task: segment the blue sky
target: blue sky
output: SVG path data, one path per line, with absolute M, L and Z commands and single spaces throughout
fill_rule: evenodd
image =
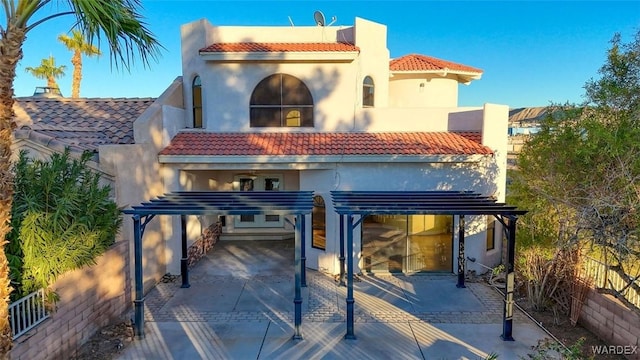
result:
M 179 28 L 183 24 L 206 17 L 213 25 L 229 25 L 290 26 L 289 17 L 296 26 L 314 26 L 313 12 L 321 10 L 329 22 L 335 16 L 337 20 L 332 26 L 349 26 L 359 17 L 387 25 L 389 50 L 392 58 L 414 53 L 427 55 L 484 69 L 483 79 L 460 87 L 459 106 L 479 106 L 486 102 L 504 104 L 512 107 L 545 106 L 551 103 L 580 102 L 584 93 L 583 86 L 587 80 L 598 76 L 597 71 L 604 64 L 610 40 L 616 32 L 621 33 L 624 42 L 630 42 L 640 27 L 640 1 L 495 1 L 308 1 L 204 1 L 142 0 L 145 21 L 164 47 L 161 58 L 146 69 L 138 61 L 129 73 L 111 69 L 108 53 L 99 58 L 84 58 L 81 97 L 158 97 L 181 72 Z M 58 81 L 64 95 L 70 96 L 72 67 L 70 62 L 71 54 L 57 40 L 57 35 L 70 31 L 72 17 L 60 17 L 41 25 L 28 34 L 23 59 L 19 65 L 14 86 L 16 96 L 30 96 L 36 86 L 44 86 L 45 82 L 28 74 L 23 68 L 38 66 L 43 58 L 54 55 L 57 65 L 67 65 L 66 76 Z M 46 8 L 43 14 L 51 13 L 52 9 Z

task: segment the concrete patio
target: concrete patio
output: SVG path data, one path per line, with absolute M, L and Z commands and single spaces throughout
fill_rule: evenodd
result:
M 180 288 L 180 280 L 159 284 L 147 294 L 145 302 L 145 339 L 135 341 L 126 348 L 120 359 L 413 359 L 484 359 L 490 354 L 497 354 L 499 359 L 518 359 L 532 352 L 532 347 L 547 334 L 518 310 L 514 316 L 513 341 L 501 341 L 503 300 L 495 290 L 482 283 L 468 283 L 466 288 L 457 288 L 455 275 L 363 276 L 354 283 L 355 303 L 355 340 L 346 340 L 345 306 L 346 288 L 339 286 L 332 276 L 311 270 L 307 271 L 307 287 L 303 289 L 303 303 L 302 340 L 292 340 L 294 302 L 293 241 L 222 241 L 190 271 L 191 288 Z

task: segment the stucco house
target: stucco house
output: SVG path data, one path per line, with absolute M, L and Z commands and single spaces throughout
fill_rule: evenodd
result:
M 338 272 L 338 217 L 332 208 L 329 192 L 335 190 L 471 190 L 504 200 L 508 106 L 487 104 L 474 108 L 458 108 L 458 88 L 480 78 L 483 70 L 469 66 L 414 53 L 391 60 L 387 46 L 386 26 L 356 17 L 353 26 L 273 27 L 212 26 L 206 19 L 182 25 L 182 76 L 180 80 L 184 107 L 164 121 L 180 125 L 162 131 L 168 141 L 157 152 L 166 192 L 182 190 L 252 190 L 257 191 L 314 190 L 316 207 L 307 232 L 307 267 L 334 274 Z M 415 215 L 411 216 L 372 216 L 363 223 L 361 231 L 354 241 L 359 254 L 359 271 L 454 271 L 453 258 L 457 245 L 453 227 L 456 220 L 452 216 Z M 278 215 L 191 218 L 189 229 L 195 237 L 202 228 L 219 219 L 223 224 L 223 239 L 272 239 L 293 237 L 291 226 Z M 468 226 L 469 244 L 466 251 L 480 263 L 491 265 L 499 263 L 501 243 L 498 226 L 486 217 L 476 217 Z M 166 242 L 168 270 L 177 271 L 178 219 L 163 224 L 176 240 Z
M 375 190 L 386 191 L 459 190 L 472 191 L 505 201 L 508 106 L 485 104 L 475 107 L 458 107 L 458 88 L 481 78 L 481 69 L 416 53 L 390 59 L 386 26 L 356 17 L 352 26 L 267 27 L 245 26 L 214 26 L 204 19 L 181 26 L 182 73 L 156 100 L 116 99 L 120 102 L 145 102 L 143 107 L 125 117 L 131 138 L 126 141 L 106 141 L 94 144 L 97 167 L 111 178 L 117 202 L 124 208 L 173 191 L 237 190 L 262 191 L 302 190 L 315 192 L 313 213 L 307 220 L 306 266 L 331 274 L 339 273 L 338 249 L 339 217 L 331 205 L 331 190 Z M 455 215 L 372 215 L 363 222 L 353 238 L 358 272 L 455 272 L 454 257 L 458 252 Z M 187 223 L 188 241 L 194 241 L 211 223 L 222 222 L 222 239 L 293 239 L 293 227 L 279 214 L 231 216 L 190 216 Z M 152 286 L 164 273 L 180 273 L 180 219 L 160 215 L 160 221 L 149 222 L 143 241 L 145 288 Z M 472 216 L 466 220 L 466 254 L 477 260 L 468 267 L 480 271 L 500 262 L 502 244 L 501 225 L 488 216 Z M 16 147 L 33 147 L 36 139 L 24 134 Z M 126 219 L 120 237 L 132 238 L 132 223 Z M 73 100 L 47 99 L 69 105 Z M 24 106 L 28 99 L 20 99 L 17 107 Z M 79 114 L 76 123 L 84 122 Z

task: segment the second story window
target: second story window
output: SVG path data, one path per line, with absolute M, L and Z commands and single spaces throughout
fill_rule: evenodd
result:
M 193 81 L 192 87 L 193 105 L 193 128 L 203 128 L 202 100 L 202 93 L 201 80 L 199 76 L 196 76 Z
M 363 107 L 373 107 L 374 105 L 374 89 L 375 91 L 374 83 L 373 79 L 369 76 L 364 77 L 363 86 Z
M 284 74 L 274 74 L 260 81 L 253 91 L 250 101 L 250 127 L 313 127 L 313 99 L 310 92 L 305 84 L 300 80 L 290 75 Z

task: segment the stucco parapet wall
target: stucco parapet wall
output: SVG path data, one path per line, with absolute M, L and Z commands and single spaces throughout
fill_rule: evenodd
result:
M 152 144 L 158 152 L 163 147 L 167 145 L 175 133 L 167 133 L 168 130 L 163 123 L 165 118 L 164 113 L 164 109 L 169 108 L 184 110 L 183 93 L 183 78 L 178 75 L 174 80 L 152 104 L 148 106 L 142 114 L 134 121 L 132 127 L 133 129 L 134 143 L 137 144 L 145 143 Z M 184 127 L 184 118 L 179 124 L 174 121 L 172 125 L 180 127 Z

